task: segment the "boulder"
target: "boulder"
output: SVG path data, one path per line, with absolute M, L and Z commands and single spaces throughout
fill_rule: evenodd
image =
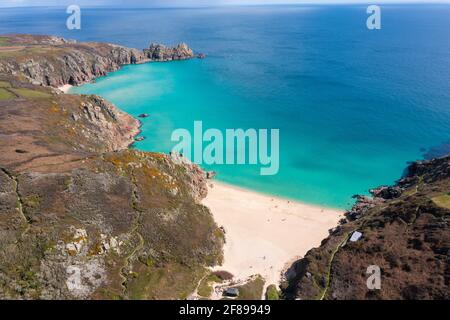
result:
M 372 188 L 369 192 L 375 197 L 385 199 L 392 199 L 397 198 L 401 195 L 402 191 L 401 187 L 396 186 L 390 187 L 392 186 L 380 186 L 380 187 L 373 189 Z

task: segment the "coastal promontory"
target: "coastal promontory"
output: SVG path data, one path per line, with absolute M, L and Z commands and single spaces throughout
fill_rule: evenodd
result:
M 75 41 L 53 36 L 17 35 L 0 37 L 0 73 L 22 76 L 36 85 L 59 87 L 66 84 L 73 85 L 79 85 L 93 80 L 110 72 L 118 70 L 122 65 L 142 63 L 152 61 L 167 61 L 188 59 L 194 57 L 194 52 L 185 44 L 179 44 L 174 47 L 168 47 L 164 45 L 152 43 L 148 49 L 140 50 L 107 43 L 79 43 Z
M 147 60 L 143 52 L 114 45 L 93 43 L 77 43 L 55 37 L 16 35 L 1 37 L 0 56 L 0 299 L 184 299 L 193 291 L 209 266 L 220 263 L 222 255 L 223 233 L 215 223 L 209 210 L 199 203 L 206 191 L 206 174 L 195 165 L 175 163 L 169 155 L 142 152 L 128 148 L 139 131 L 139 122 L 100 97 L 93 95 L 64 95 L 56 87 L 66 84 L 80 84 L 117 69 L 123 64 L 138 63 Z
M 210 193 L 217 198 L 209 199 L 207 178 L 213 177 L 188 161 L 179 161 L 180 155 L 138 151 L 131 147 L 140 131 L 140 122 L 99 96 L 63 94 L 58 88 L 67 85 L 80 85 L 119 69 L 122 65 L 192 59 L 195 53 L 184 43 L 171 48 L 156 43 L 143 50 L 104 43 L 83 43 L 52 36 L 10 35 L 0 37 L 0 299 L 157 299 L 218 298 L 217 283 L 223 283 L 224 292 L 239 293 L 239 299 L 281 298 L 302 300 L 311 299 L 449 299 L 450 197 L 450 157 L 445 157 L 411 163 L 402 178 L 393 186 L 384 186 L 371 190 L 371 195 L 358 195 L 354 206 L 343 217 L 339 211 L 327 218 L 326 209 L 260 195 L 219 185 Z M 380 270 L 381 288 L 370 288 L 367 281 L 374 266 Z M 240 272 L 249 278 L 238 287 L 235 278 Z M 231 258 L 223 260 L 225 236 Z M 213 271 L 209 268 L 224 263 L 230 269 Z M 309 249 L 327 235 L 329 224 L 334 226 L 318 248 Z M 214 217 L 204 203 L 217 210 Z M 139 118 L 153 117 L 143 112 Z M 302 213 L 294 221 L 292 213 Z M 245 198 L 246 206 L 238 202 Z M 290 236 L 300 234 L 307 238 Z
M 384 186 L 371 190 L 372 196 L 356 196 L 357 202 L 346 214 L 340 225 L 330 231 L 330 236 L 323 240 L 320 246 L 309 251 L 304 257 L 293 264 L 283 287 L 284 297 L 288 299 L 308 300 L 313 299 L 335 299 L 339 300 L 360 299 L 389 299 L 394 300 L 405 299 L 409 300 L 450 299 L 450 273 L 449 265 L 450 235 L 450 156 L 415 163 L 409 165 L 404 176 L 393 186 Z M 378 272 L 379 280 L 378 285 L 371 281 L 374 271 Z

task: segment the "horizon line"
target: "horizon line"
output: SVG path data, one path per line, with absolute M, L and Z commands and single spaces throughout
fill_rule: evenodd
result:
M 232 7 L 245 7 L 288 6 L 341 6 L 345 5 L 354 6 L 373 4 L 373 1 L 365 0 L 363 2 L 357 3 L 343 1 L 341 2 L 314 2 L 292 3 L 275 3 L 235 4 L 200 5 L 194 6 L 172 6 L 168 5 L 154 6 L 144 6 L 108 5 L 80 5 L 80 7 L 88 8 L 121 9 L 196 9 L 209 8 Z M 448 5 L 450 4 L 450 0 L 433 0 L 429 1 L 421 0 L 411 0 L 406 2 L 399 0 L 395 1 L 378 0 L 376 4 L 383 5 L 428 5 L 435 4 Z M 0 5 L 0 9 L 39 8 L 66 8 L 66 5 L 26 5 L 4 6 Z

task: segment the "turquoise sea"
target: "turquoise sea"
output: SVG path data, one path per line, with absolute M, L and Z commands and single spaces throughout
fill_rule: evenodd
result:
M 272 6 L 183 9 L 86 9 L 82 11 L 82 31 L 65 30 L 65 9 L 0 9 L 0 33 L 39 33 L 54 34 L 85 41 L 107 41 L 138 48 L 146 48 L 151 41 L 172 44 L 184 41 L 198 52 L 207 53 L 207 59 L 128 66 L 91 84 L 73 89 L 73 93 L 93 93 L 101 95 L 132 115 L 147 113 L 151 116 L 143 120 L 142 134 L 147 139 L 135 145 L 141 150 L 169 152 L 174 144 L 169 138 L 175 128 L 193 129 L 194 120 L 202 120 L 204 128 L 280 128 L 280 172 L 274 176 L 259 176 L 259 166 L 239 165 L 218 165 L 207 168 L 217 171 L 219 180 L 267 193 L 332 207 L 345 208 L 352 204 L 351 196 L 382 184 L 391 184 L 402 175 L 408 162 L 450 152 L 450 5 L 382 5 L 382 30 L 372 31 L 366 28 L 366 6 Z

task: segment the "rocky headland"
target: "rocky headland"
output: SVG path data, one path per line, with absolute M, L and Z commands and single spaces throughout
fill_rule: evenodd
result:
M 122 65 L 158 61 L 170 61 L 192 58 L 195 54 L 184 44 L 171 48 L 154 44 L 143 51 L 105 43 L 80 43 L 50 36 L 13 35 L 0 37 L 0 299 L 184 299 L 194 292 L 210 294 L 209 279 L 217 276 L 210 274 L 209 267 L 221 264 L 225 230 L 217 226 L 210 211 L 199 202 L 207 195 L 207 174 L 197 166 L 180 160 L 178 155 L 141 152 L 128 148 L 139 131 L 139 122 L 100 97 L 93 95 L 67 95 L 55 88 L 65 85 L 79 85 L 116 70 Z M 290 299 L 449 299 L 450 267 L 449 259 L 450 237 L 449 225 L 450 203 L 450 157 L 410 164 L 405 176 L 394 186 L 385 186 L 372 190 L 372 197 L 357 196 L 357 203 L 318 248 L 312 249 L 289 269 L 281 288 L 281 297 Z M 369 290 L 366 285 L 368 265 L 378 265 L 382 272 L 381 290 Z M 260 298 L 264 283 L 262 279 L 257 278 L 239 289 L 253 293 L 242 297 Z M 362 235 L 356 241 L 349 240 L 356 230 Z M 247 289 L 257 284 L 258 289 Z
M 283 286 L 284 297 L 290 299 L 450 299 L 450 156 L 427 161 L 414 162 L 408 167 L 406 175 L 393 186 L 384 186 L 371 190 L 373 197 L 357 196 L 357 203 L 346 214 L 340 225 L 330 231 L 330 236 L 323 241 L 320 247 L 310 250 L 303 259 L 296 262 L 287 273 L 287 279 Z M 381 289 L 368 289 L 367 280 L 371 274 L 366 270 L 371 264 L 380 267 L 381 275 Z M 356 231 L 362 236 L 355 241 L 349 240 Z
M 152 61 L 166 61 L 183 60 L 193 58 L 194 54 L 193 50 L 189 48 L 186 44 L 182 43 L 172 48 L 159 44 L 152 43 L 148 49 L 144 49 L 144 54 L 146 58 Z
M 172 48 L 159 44 L 151 44 L 148 49 L 140 50 L 107 43 L 79 43 L 59 37 L 49 36 L 15 35 L 1 37 L 0 51 L 0 73 L 4 73 L 23 77 L 30 80 L 32 84 L 50 86 L 57 88 L 67 84 L 76 86 L 93 80 L 110 72 L 118 70 L 122 65 L 143 63 L 153 61 L 168 61 L 189 59 L 194 57 L 194 52 L 185 44 L 180 44 Z
M 115 70 L 124 64 L 145 62 L 149 57 L 143 52 L 109 44 L 89 43 L 76 43 L 59 38 L 43 36 L 16 35 L 1 37 L 0 54 L 0 299 L 183 299 L 194 291 L 198 281 L 207 273 L 207 267 L 218 264 L 222 258 L 223 233 L 215 223 L 210 211 L 199 202 L 206 194 L 206 174 L 196 165 L 175 162 L 170 155 L 141 152 L 128 148 L 139 130 L 139 122 L 100 97 L 93 95 L 67 95 L 54 88 L 66 84 L 80 84 Z M 183 51 L 175 54 L 177 58 L 187 58 L 184 45 Z

